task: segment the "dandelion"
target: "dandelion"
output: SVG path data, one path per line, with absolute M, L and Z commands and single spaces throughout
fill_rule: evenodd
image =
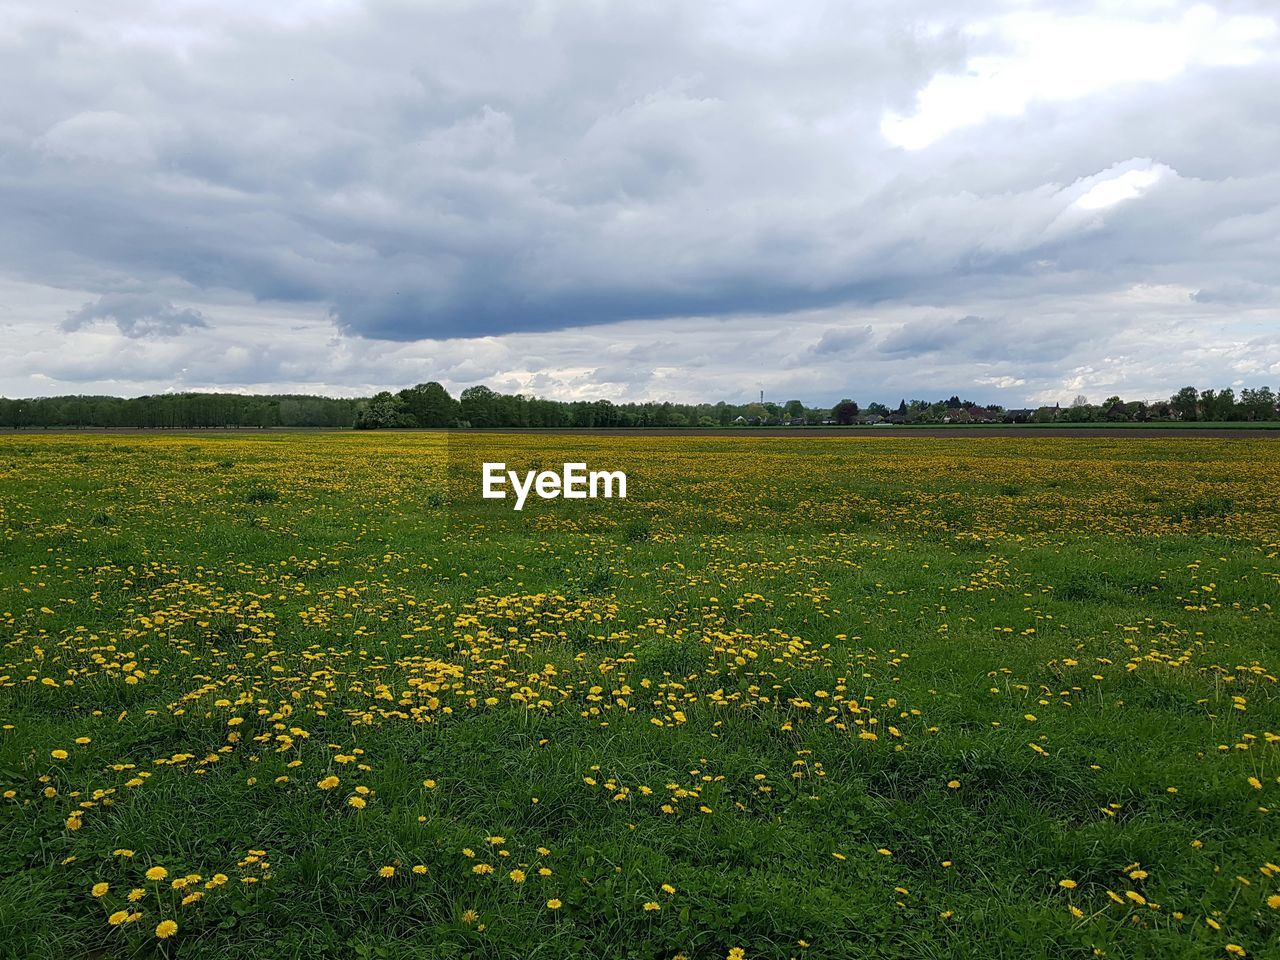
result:
M 557 898 L 551 898 L 546 901 L 546 907 L 552 911 L 560 909 L 562 905 L 562 901 Z
M 158 939 L 166 939 L 174 935 L 178 931 L 178 926 L 176 922 L 170 919 L 167 919 L 160 922 L 155 929 L 155 934 Z
M 365 809 L 367 802 L 362 796 L 356 795 L 351 795 L 347 801 L 348 805 L 359 810 Z
M 378 871 L 379 876 L 385 878 L 390 878 L 395 875 L 396 869 L 394 865 L 385 865 L 380 867 Z
M 646 912 L 655 912 L 661 909 L 661 905 L 654 901 L 649 901 L 644 903 L 643 908 Z
M 421 864 L 417 864 L 412 867 L 412 872 L 417 875 L 422 875 L 427 873 L 428 869 L 425 865 Z
M 340 784 L 340 780 L 337 776 L 329 775 L 317 782 L 316 785 L 318 789 L 327 791 L 335 788 Z
M 108 918 L 108 923 L 113 926 L 117 926 L 123 924 L 128 920 L 129 914 L 127 910 L 119 910 L 112 913 Z
M 51 751 L 51 757 L 56 760 L 63 760 L 67 759 L 69 755 L 67 751 L 63 749 L 55 749 Z
M 168 872 L 166 868 L 162 866 L 153 866 L 146 871 L 145 875 L 146 879 L 154 881 L 162 881 L 168 876 Z
M 1077 888 L 1077 882 L 1068 878 L 1060 880 L 1058 885 L 1064 889 L 1072 890 Z
M 105 882 L 98 882 L 93 885 L 91 889 L 91 895 L 95 898 L 101 898 L 110 890 L 109 883 Z
M 511 870 L 508 875 L 513 882 L 519 884 L 524 883 L 526 879 L 526 873 L 522 870 L 517 868 Z

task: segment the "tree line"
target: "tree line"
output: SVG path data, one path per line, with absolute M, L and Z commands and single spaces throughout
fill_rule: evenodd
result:
M 786 426 L 915 423 L 1182 421 L 1234 422 L 1280 419 L 1276 395 L 1269 387 L 1214 390 L 1187 386 L 1163 401 L 1125 401 L 1115 395 L 1096 405 L 1079 395 L 1068 407 L 1044 406 L 1031 409 L 1008 409 L 953 397 L 936 401 L 902 399 L 895 408 L 875 401 L 864 408 L 848 397 L 829 407 L 808 407 L 800 401 L 735 403 L 560 401 L 518 394 L 502 394 L 482 385 L 469 387 L 455 398 L 440 384 L 432 381 L 394 392 L 384 390 L 369 398 L 215 393 L 176 393 L 127 398 L 103 396 L 63 396 L 27 399 L 0 399 L 0 428 L 98 428 L 203 429 L 295 427 L 432 428 L 554 427 L 573 428 Z

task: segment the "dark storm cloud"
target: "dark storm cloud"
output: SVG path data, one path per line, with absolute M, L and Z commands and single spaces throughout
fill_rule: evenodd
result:
M 738 384 L 766 364 L 794 371 L 875 356 L 895 390 L 894 363 L 916 372 L 945 367 L 967 382 L 1067 384 L 1098 374 L 1079 349 L 1109 356 L 1192 307 L 1212 311 L 1267 306 L 1280 253 L 1280 132 L 1272 90 L 1280 86 L 1280 38 L 1273 5 L 1257 2 L 1014 0 L 865 0 L 857 4 L 526 3 L 515 0 L 423 5 L 335 0 L 274 4 L 10 4 L 0 6 L 0 271 L 41 303 L 65 289 L 99 306 L 39 315 L 13 303 L 5 314 L 64 333 L 101 342 L 108 316 L 125 339 L 228 337 L 234 312 L 253 309 L 258 337 L 294 340 L 263 376 L 364 384 L 370 356 L 445 356 L 412 346 L 423 337 L 465 343 L 443 360 L 404 361 L 407 376 L 480 376 L 521 387 L 551 369 L 559 389 L 576 392 L 608 377 L 609 389 L 672 390 L 671 368 L 721 367 Z M 649 354 L 579 355 L 586 330 L 648 320 Z M 323 376 L 293 332 L 324 316 L 352 354 Z M 569 336 L 526 342 L 527 356 L 497 342 L 571 328 Z M 792 338 L 777 333 L 804 315 L 816 325 Z M 31 353 L 12 358 L 25 374 L 45 374 Z M 151 308 L 114 306 L 111 297 L 151 298 Z M 244 361 L 227 361 L 225 377 L 251 375 Z M 196 365 L 217 383 L 216 365 Z

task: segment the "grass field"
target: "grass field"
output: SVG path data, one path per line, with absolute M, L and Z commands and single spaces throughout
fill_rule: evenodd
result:
M 614 437 L 306 434 L 287 436 L 31 436 L 0 437 L 0 954 L 14 957 L 1065 958 L 1280 956 L 1280 699 L 1280 447 L 1267 440 Z M 531 502 L 521 513 L 479 496 L 482 459 L 528 468 L 576 460 L 629 473 L 628 500 Z

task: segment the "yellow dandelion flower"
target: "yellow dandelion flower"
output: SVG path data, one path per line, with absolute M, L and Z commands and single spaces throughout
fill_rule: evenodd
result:
M 174 935 L 178 929 L 178 924 L 169 918 L 160 922 L 155 929 L 155 934 L 158 939 L 166 939 Z
M 146 879 L 154 881 L 162 881 L 168 876 L 168 872 L 166 868 L 162 866 L 153 866 L 146 871 L 145 875 Z
M 91 889 L 92 896 L 96 898 L 100 898 L 106 894 L 109 890 L 109 883 L 105 882 L 98 882 L 93 885 Z

